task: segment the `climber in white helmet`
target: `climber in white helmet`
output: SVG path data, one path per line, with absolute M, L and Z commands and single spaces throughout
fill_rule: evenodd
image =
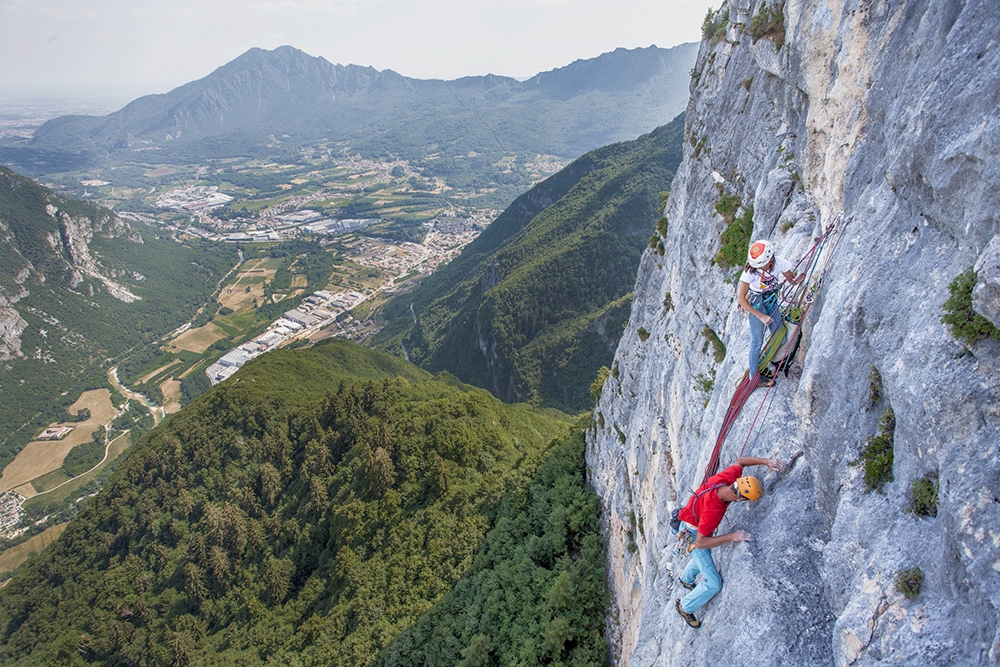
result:
M 802 280 L 802 276 L 797 276 L 791 263 L 786 259 L 775 254 L 772 244 L 766 240 L 756 240 L 749 248 L 748 259 L 738 285 L 738 303 L 750 316 L 751 340 L 749 354 L 749 373 L 751 377 L 756 373 L 759 363 L 761 347 L 764 340 L 764 327 L 768 326 L 771 335 L 780 327 L 779 299 L 780 295 L 780 283 L 782 278 L 795 285 Z M 762 373 L 761 384 L 768 387 L 773 384 L 773 378 L 769 372 Z

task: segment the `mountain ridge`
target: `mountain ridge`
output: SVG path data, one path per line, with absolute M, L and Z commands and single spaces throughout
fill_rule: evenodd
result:
M 394 71 L 356 65 L 335 65 L 286 45 L 272 51 L 254 48 L 202 78 L 163 94 L 141 97 L 106 117 L 70 116 L 47 121 L 27 144 L 7 146 L 0 157 L 36 173 L 58 155 L 97 164 L 135 154 L 135 149 L 154 150 L 162 160 L 216 151 L 217 155 L 263 152 L 273 136 L 286 151 L 321 138 L 349 142 L 353 149 L 374 155 L 389 153 L 410 157 L 424 156 L 430 144 L 460 155 L 473 151 L 531 151 L 572 158 L 601 145 L 637 136 L 671 119 L 682 107 L 687 94 L 688 72 L 696 50 L 693 43 L 670 48 L 622 49 L 534 76 L 525 82 L 493 74 L 452 80 L 410 79 Z M 216 145 L 198 147 L 196 142 L 208 140 Z

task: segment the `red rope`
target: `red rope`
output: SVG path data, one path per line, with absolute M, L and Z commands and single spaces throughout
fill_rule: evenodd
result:
M 759 372 L 744 379 L 735 392 L 728 409 L 721 429 L 706 469 L 702 484 L 706 483 L 709 477 L 717 473 L 719 465 L 719 458 L 722 446 L 731 428 L 735 422 L 745 403 L 760 383 L 760 376 Z
M 738 458 L 742 457 L 746 448 L 748 442 L 752 433 L 757 420 L 770 392 L 774 385 L 768 386 L 763 399 L 759 407 L 749 428 Z

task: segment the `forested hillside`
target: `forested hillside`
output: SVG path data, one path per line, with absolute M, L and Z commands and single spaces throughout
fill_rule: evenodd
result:
M 397 297 L 384 308 L 385 328 L 375 340 L 376 347 L 397 354 L 407 353 L 412 361 L 432 371 L 448 370 L 466 382 L 487 388 L 507 402 L 525 401 L 570 411 L 585 410 L 591 400 L 587 391 L 601 365 L 609 365 L 628 313 L 639 257 L 657 228 L 662 192 L 667 189 L 682 156 L 683 116 L 637 140 L 615 144 L 590 152 L 520 197 L 450 264 L 428 278 L 414 293 Z
M 111 362 L 130 350 L 146 345 L 185 322 L 211 298 L 220 279 L 238 260 L 236 248 L 194 242 L 182 244 L 161 236 L 159 230 L 137 223 L 125 223 L 111 211 L 83 202 L 68 200 L 7 169 L 0 166 L 0 398 L 0 467 L 10 460 L 22 444 L 78 398 L 81 389 L 106 386 L 105 374 Z
M 378 659 L 385 665 L 498 664 L 604 664 L 606 653 L 602 630 L 606 592 L 596 499 L 585 483 L 582 437 L 562 414 L 507 405 L 444 374 L 436 378 L 400 360 L 338 339 L 311 348 L 265 354 L 143 438 L 95 499 L 82 510 L 60 539 L 0 591 L 0 662 L 6 665 L 101 664 L 172 665 L 367 665 Z

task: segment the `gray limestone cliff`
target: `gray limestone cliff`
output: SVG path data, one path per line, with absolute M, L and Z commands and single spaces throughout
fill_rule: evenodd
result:
M 603 501 L 612 596 L 607 629 L 617 665 L 701 665 L 751 661 L 755 665 L 1000 665 L 1000 342 L 987 338 L 966 346 L 940 321 L 950 282 L 971 266 L 977 269 L 974 309 L 996 324 L 1000 315 L 1000 5 L 994 0 L 789 0 L 766 22 L 761 0 L 730 0 L 717 15 L 726 32 L 702 43 L 692 80 L 684 160 L 671 187 L 664 255 L 647 250 L 639 270 L 632 314 L 595 412 L 587 453 L 592 483 Z M 719 531 L 748 530 L 755 539 L 712 550 L 726 585 L 699 613 L 703 627 L 689 629 L 673 608 L 684 592 L 675 582 L 684 560 L 673 551 L 669 512 L 698 485 L 747 358 L 748 322 L 736 309 L 734 273 L 714 263 L 724 225 L 714 205 L 733 194 L 754 211 L 754 236 L 772 239 L 780 254 L 796 262 L 828 225 L 835 225 L 820 261 L 821 289 L 806 316 L 801 347 L 774 389 L 753 392 L 722 448 L 722 467 L 744 454 L 796 460 L 781 479 L 758 468 L 768 492 L 760 502 L 731 507 Z M 857 458 L 888 406 L 894 415 L 892 481 L 868 493 Z M 922 517 L 909 512 L 912 481 L 927 477 L 939 481 L 937 516 Z M 894 585 L 898 571 L 915 567 L 925 574 L 920 594 L 908 600 Z M 724 360 L 716 363 L 706 330 L 714 331 L 728 348 Z M 872 401 L 870 375 L 875 371 L 883 386 Z

